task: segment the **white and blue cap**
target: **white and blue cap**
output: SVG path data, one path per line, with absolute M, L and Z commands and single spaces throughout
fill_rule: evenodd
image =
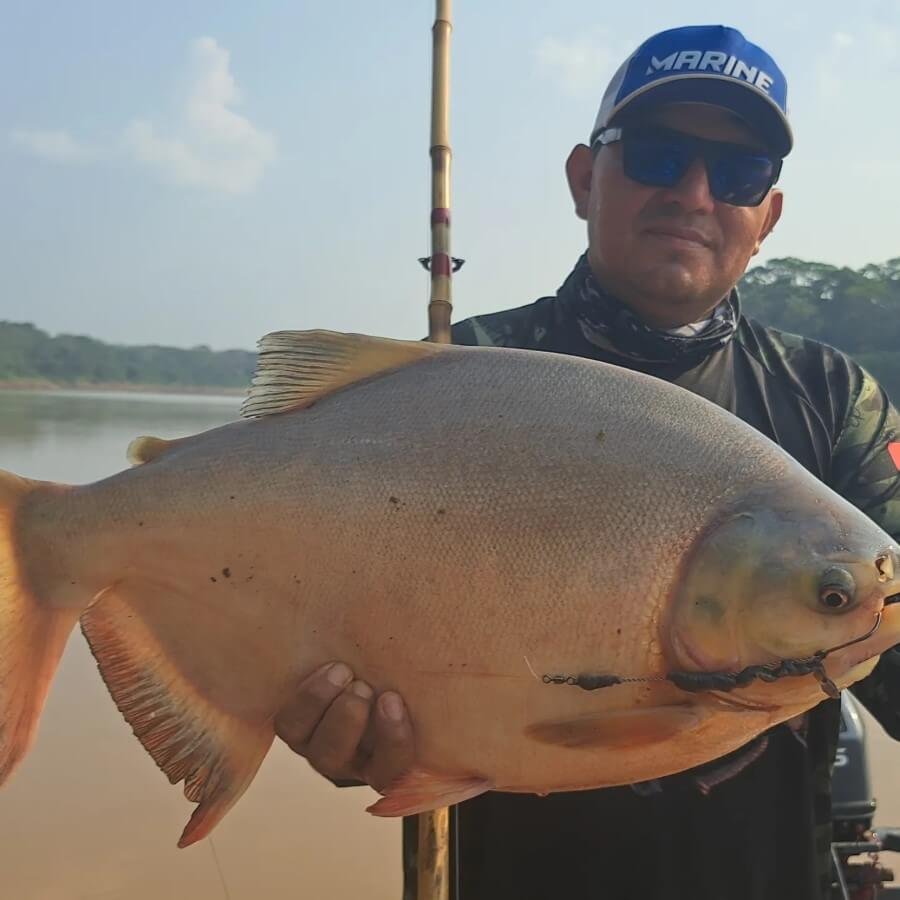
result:
M 604 94 L 589 143 L 627 109 L 629 114 L 651 106 L 675 102 L 701 102 L 726 108 L 742 118 L 763 138 L 775 154 L 785 157 L 792 148 L 793 138 L 787 115 L 787 84 L 784 74 L 766 52 L 746 39 L 737 29 L 719 25 L 677 27 L 658 33 L 642 43 L 617 71 Z

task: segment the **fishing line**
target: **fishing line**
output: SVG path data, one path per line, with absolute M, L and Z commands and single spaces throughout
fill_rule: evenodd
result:
M 217 852 L 211 836 L 209 836 L 208 839 L 209 843 L 222 886 L 225 900 L 231 900 L 231 896 L 229 891 L 227 885 Z
M 718 671 L 675 671 L 664 675 L 650 676 L 621 676 L 610 674 L 544 674 L 541 680 L 546 684 L 563 684 L 589 691 L 621 684 L 632 683 L 669 681 L 682 690 L 689 692 L 720 691 L 727 692 L 748 685 L 756 680 L 770 683 L 785 677 L 793 677 L 813 674 L 825 694 L 833 699 L 837 699 L 841 692 L 825 672 L 824 661 L 828 655 L 866 640 L 876 632 L 882 622 L 882 613 L 878 612 L 873 625 L 866 634 L 828 649 L 818 651 L 809 657 L 785 659 L 775 663 L 748 666 L 738 672 Z

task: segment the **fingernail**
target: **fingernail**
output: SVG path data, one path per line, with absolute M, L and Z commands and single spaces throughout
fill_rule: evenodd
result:
M 336 663 L 327 671 L 327 678 L 330 683 L 338 687 L 342 687 L 349 683 L 353 676 L 352 672 L 344 663 Z
M 373 695 L 373 691 L 371 687 L 364 682 L 356 680 L 351 687 L 352 692 L 359 697 L 366 700 L 370 699 Z
M 398 694 L 391 692 L 383 694 L 379 701 L 380 707 L 385 717 L 394 722 L 401 722 L 404 716 L 404 706 L 402 701 Z

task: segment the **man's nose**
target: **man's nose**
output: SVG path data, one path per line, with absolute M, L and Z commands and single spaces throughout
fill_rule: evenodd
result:
M 692 163 L 678 183 L 665 191 L 668 199 L 681 205 L 686 211 L 695 212 L 712 212 L 715 204 L 715 199 L 712 195 L 709 183 L 705 161 L 698 157 Z

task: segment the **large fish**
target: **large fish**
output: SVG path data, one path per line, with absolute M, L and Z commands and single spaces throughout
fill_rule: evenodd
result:
M 543 793 L 637 782 L 687 769 L 733 750 L 776 723 L 794 716 L 871 671 L 879 654 L 900 641 L 900 606 L 884 602 L 900 590 L 898 548 L 888 535 L 748 425 L 684 389 L 616 367 L 560 355 L 504 349 L 448 347 L 322 332 L 279 332 L 261 340 L 260 366 L 240 421 L 180 440 L 137 439 L 129 450 L 135 467 L 85 487 L 62 486 L 0 473 L 0 782 L 26 753 L 65 641 L 78 618 L 116 704 L 154 760 L 197 806 L 179 842 L 184 847 L 207 834 L 247 788 L 273 741 L 273 720 L 305 673 L 331 659 L 342 659 L 378 690 L 397 689 L 408 701 L 420 764 L 371 807 L 376 814 L 401 815 L 460 801 L 486 790 Z

